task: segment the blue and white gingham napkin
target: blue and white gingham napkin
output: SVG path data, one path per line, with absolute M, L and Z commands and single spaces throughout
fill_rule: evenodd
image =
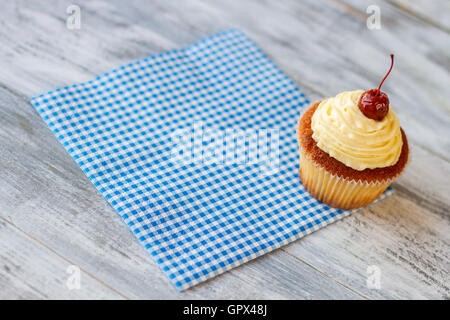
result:
M 185 49 L 171 51 L 130 63 L 87 82 L 66 87 L 33 98 L 31 102 L 54 133 L 91 181 L 117 211 L 176 287 L 183 290 L 300 238 L 352 213 L 328 207 L 310 196 L 303 188 L 299 179 L 296 128 L 299 115 L 308 102 L 300 90 L 242 32 L 231 30 L 207 38 Z M 393 193 L 389 189 L 382 197 Z

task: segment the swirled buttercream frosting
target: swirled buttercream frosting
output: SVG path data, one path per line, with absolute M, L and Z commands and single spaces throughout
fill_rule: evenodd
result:
M 358 107 L 358 102 L 364 90 L 342 92 L 334 97 L 322 101 L 317 108 L 311 120 L 312 137 L 316 142 L 318 147 L 347 166 L 359 171 L 369 168 L 370 169 L 386 167 L 394 165 L 399 159 L 403 144 L 399 121 L 391 106 L 387 115 L 380 122 L 366 117 Z

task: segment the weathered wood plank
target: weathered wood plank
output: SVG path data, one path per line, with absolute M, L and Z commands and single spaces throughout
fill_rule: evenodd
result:
M 386 0 L 388 1 L 401 9 L 418 18 L 425 21 L 425 22 L 443 30 L 450 33 L 450 2 L 447 0 L 438 1 L 420 0 L 409 1 L 407 0 Z
M 68 268 L 74 264 L 60 257 L 44 246 L 34 241 L 21 231 L 5 221 L 0 216 L 0 299 L 123 299 L 124 297 L 108 287 L 99 282 L 90 275 L 81 270 L 80 275 L 80 289 L 75 288 L 69 289 L 67 282 L 73 273 L 69 273 Z
M 365 27 L 365 6 L 350 2 L 345 3 L 351 10 L 335 2 L 319 1 L 246 2 L 205 1 L 173 3 L 160 0 L 149 4 L 138 1 L 82 1 L 82 30 L 70 31 L 65 26 L 65 10 L 70 1 L 49 1 L 45 5 L 32 2 L 10 2 L 2 6 L 0 36 L 3 45 L 0 50 L 0 136 L 0 216 L 18 225 L 64 257 L 68 257 L 104 282 L 130 298 L 354 298 L 369 297 L 373 298 L 448 297 L 449 189 L 447 179 L 449 171 L 449 73 L 448 34 L 412 17 L 401 10 L 381 2 L 385 26 L 380 32 L 368 31 Z M 231 27 L 238 27 L 248 34 L 305 92 L 312 101 L 345 90 L 374 86 L 386 68 L 387 54 L 392 50 L 398 56 L 395 72 L 386 84 L 387 91 L 413 146 L 413 162 L 405 175 L 396 184 L 397 196 L 321 231 L 280 251 L 257 260 L 182 294 L 177 293 L 115 214 L 66 153 L 26 101 L 29 96 L 67 84 L 87 80 L 118 65 L 155 53 L 187 45 L 202 37 Z M 382 289 L 374 292 L 365 286 L 366 266 L 377 263 L 382 270 Z
M 330 232 L 322 229 L 321 236 L 313 237 L 308 237 L 283 249 L 324 272 L 343 281 L 356 290 L 372 298 L 407 299 L 448 299 L 450 295 L 450 254 L 448 249 L 450 244 L 449 225 L 449 217 L 431 213 L 407 198 L 400 190 L 396 195 L 337 223 Z M 377 290 L 368 288 L 366 284 L 367 276 L 367 268 L 374 265 L 381 269 L 381 288 Z
M 8 16 L 0 33 L 3 43 L 10 49 L 0 53 L 5 66 L 0 76 L 0 82 L 28 96 L 65 84 L 85 80 L 120 64 L 164 50 L 187 45 L 204 36 L 232 27 L 241 28 L 257 42 L 279 66 L 302 86 L 310 86 L 330 95 L 349 89 L 374 87 L 385 72 L 390 51 L 397 54 L 396 69 L 384 85 L 411 140 L 450 160 L 448 139 L 450 118 L 449 105 L 450 94 L 447 88 L 450 78 L 448 71 L 450 67 L 448 34 L 416 19 L 387 3 L 374 1 L 382 7 L 384 28 L 376 32 L 366 29 L 365 12 L 366 4 L 349 3 L 361 11 L 358 15 L 352 15 L 334 2 L 322 1 L 302 1 L 262 2 L 250 0 L 243 2 L 215 1 L 186 2 L 181 6 L 175 2 L 157 1 L 144 5 L 139 1 L 130 1 L 126 7 L 122 2 L 81 2 L 83 18 L 81 30 L 68 30 L 64 23 L 67 1 L 59 1 L 45 6 L 30 2 L 26 7 L 7 5 L 3 12 Z M 427 117 L 422 116 L 426 105 Z M 18 23 L 22 28 L 15 28 Z

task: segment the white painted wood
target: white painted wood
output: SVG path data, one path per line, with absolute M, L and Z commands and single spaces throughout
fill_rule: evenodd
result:
M 71 269 L 73 263 L 64 259 L 36 241 L 30 241 L 29 237 L 20 230 L 0 218 L 0 299 L 123 299 L 123 297 L 95 279 L 81 269 L 79 275 L 80 288 L 73 286 L 75 284 L 68 278 L 75 275 Z
M 417 299 L 435 299 L 448 298 L 450 290 L 450 275 L 449 271 L 450 253 L 448 249 L 450 242 L 450 236 L 448 232 L 448 217 L 432 213 L 409 200 L 403 193 L 397 191 L 397 195 L 337 223 L 338 227 L 329 232 L 325 229 L 320 237 L 308 237 L 283 249 L 304 261 L 314 266 L 323 272 L 342 280 L 348 285 L 359 292 L 372 298 Z M 374 265 L 381 269 L 381 288 L 377 290 L 368 288 L 366 283 L 368 275 L 367 268 Z
M 5 275 L 0 255 L 0 283 L 14 283 L 5 295 L 10 297 L 79 298 L 57 288 L 52 279 L 62 260 L 77 263 L 98 282 L 85 297 L 168 298 L 181 299 L 282 298 L 450 298 L 449 275 L 450 190 L 448 180 L 450 171 L 449 36 L 445 29 L 391 3 L 373 0 L 382 8 L 383 30 L 369 31 L 366 27 L 365 9 L 369 2 L 351 1 L 212 1 L 107 1 L 79 1 L 82 14 L 82 30 L 69 30 L 65 27 L 66 9 L 72 1 L 13 1 L 3 4 L 0 13 L 0 173 L 0 220 L 18 227 L 21 241 L 27 245 L 17 246 L 9 243 L 9 262 L 23 266 L 24 272 Z M 185 46 L 203 37 L 235 26 L 249 35 L 299 86 L 312 101 L 350 89 L 375 87 L 388 67 L 388 54 L 392 51 L 397 55 L 394 71 L 384 86 L 412 145 L 412 161 L 404 176 L 394 184 L 397 195 L 284 248 L 183 293 L 178 293 L 137 242 L 117 215 L 90 183 L 28 103 L 29 97 L 64 85 L 87 80 L 122 64 L 162 51 Z M 378 265 L 382 272 L 382 288 L 377 291 L 366 287 L 366 267 L 373 264 Z M 48 264 L 26 254 L 26 246 L 49 249 Z M 7 239 L 13 227 L 1 229 L 0 239 Z M 31 294 L 22 288 L 28 285 L 38 288 L 40 293 Z M 34 262 L 39 268 L 40 281 L 33 271 Z M 43 291 L 43 281 L 49 284 Z
M 406 11 L 411 14 L 438 28 L 442 29 L 450 34 L 450 1 L 446 0 L 442 1 L 418 0 L 411 1 L 405 0 L 388 0 L 392 3 L 397 6 L 402 10 Z
M 253 0 L 241 2 L 217 1 L 188 1 L 181 6 L 175 2 L 160 0 L 144 5 L 139 1 L 133 0 L 124 8 L 123 2 L 81 2 L 84 19 L 80 30 L 68 30 L 65 26 L 65 11 L 68 1 L 58 1 L 44 6 L 34 2 L 26 2 L 27 6 L 6 5 L 2 13 L 9 18 L 4 21 L 2 41 L 7 49 L 0 53 L 0 57 L 5 65 L 0 76 L 0 81 L 28 97 L 62 85 L 89 79 L 118 65 L 165 50 L 185 46 L 209 34 L 233 27 L 242 29 L 292 78 L 303 88 L 310 86 L 324 96 L 334 95 L 344 90 L 376 87 L 389 65 L 388 55 L 392 52 L 397 55 L 396 67 L 384 86 L 411 140 L 450 160 L 450 149 L 448 143 L 450 112 L 448 104 L 450 93 L 447 88 L 450 81 L 448 52 L 450 39 L 447 33 L 412 17 L 387 3 L 375 1 L 383 10 L 384 29 L 372 32 L 366 28 L 365 13 L 366 3 L 358 1 L 350 4 L 358 7 L 352 10 L 336 1 L 296 1 L 290 0 L 263 3 Z M 23 81 L 23 74 L 27 74 L 27 80 Z M 424 107 L 428 116 L 423 117 Z M 19 48 L 19 54 L 13 52 Z

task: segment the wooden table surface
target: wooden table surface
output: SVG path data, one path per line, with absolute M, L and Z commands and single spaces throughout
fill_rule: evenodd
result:
M 81 30 L 71 30 L 66 27 L 68 1 L 16 1 L 3 2 L 0 12 L 0 298 L 116 299 L 210 299 L 310 299 L 314 298 L 353 299 L 411 299 L 450 299 L 450 73 L 450 1 L 369 0 L 243 1 L 172 1 L 102 0 L 77 2 L 81 9 Z M 395 195 L 292 244 L 181 293 L 176 290 L 121 220 L 69 156 L 29 103 L 30 97 L 58 87 L 87 80 L 120 65 L 157 53 L 186 46 L 206 36 L 231 28 L 241 29 L 287 74 L 297 83 L 311 101 L 334 95 L 342 91 L 376 87 L 389 65 L 388 53 L 396 54 L 394 71 L 383 86 L 411 143 L 412 160 L 405 174 L 393 184 Z M 366 25 L 367 7 L 372 4 L 380 7 L 381 30 L 369 30 Z M 81 270 L 81 287 L 70 290 L 67 286 L 69 265 L 77 265 Z M 368 266 L 376 266 L 380 271 L 380 289 L 367 286 Z

